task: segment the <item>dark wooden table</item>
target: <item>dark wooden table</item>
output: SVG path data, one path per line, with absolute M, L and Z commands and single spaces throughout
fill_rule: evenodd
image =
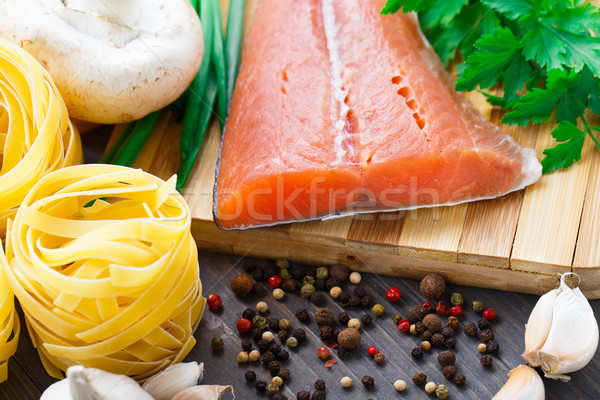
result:
M 207 310 L 195 335 L 198 342 L 186 359 L 205 363 L 204 384 L 230 384 L 234 386 L 237 399 L 267 399 L 266 395 L 257 393 L 253 386 L 245 382 L 244 373 L 251 368 L 261 380 L 270 380 L 270 373 L 258 363 L 237 364 L 236 357 L 241 348 L 235 325 L 245 307 L 253 307 L 262 299 L 269 304 L 268 316 L 289 318 L 293 327 L 305 327 L 308 340 L 291 353 L 290 359 L 282 364 L 291 370 L 291 379 L 285 384 L 283 393 L 292 400 L 298 391 L 312 389 L 315 379 L 322 378 L 327 382 L 328 399 L 392 399 L 396 398 L 417 399 L 435 398 L 410 382 L 414 372 L 424 371 L 430 380 L 448 385 L 451 399 L 490 399 L 505 382 L 508 371 L 522 363 L 524 325 L 538 297 L 529 295 L 450 285 L 445 293 L 460 292 L 467 302 L 478 300 L 495 309 L 498 315 L 492 326 L 501 349 L 491 369 L 484 369 L 479 362 L 480 355 L 476 349 L 478 339 L 466 336 L 460 328 L 456 336 L 457 371 L 466 375 L 467 383 L 462 389 L 445 379 L 436 360 L 437 354 L 444 349 L 434 348 L 417 362 L 409 353 L 420 342 L 416 337 L 398 332 L 391 318 L 396 311 L 404 316 L 408 307 L 423 301 L 416 281 L 363 273 L 363 281 L 376 302 L 386 305 L 385 317 L 375 319 L 372 326 L 362 329 L 362 342 L 359 348 L 328 370 L 316 355 L 316 349 L 322 344 L 314 321 L 305 326 L 295 319 L 294 311 L 302 306 L 313 312 L 316 306 L 297 295 L 287 294 L 282 301 L 275 300 L 270 294 L 260 297 L 251 295 L 241 300 L 234 296 L 229 287 L 230 279 L 242 270 L 239 257 L 200 252 L 199 259 L 204 294 L 215 292 L 222 296 L 224 305 L 221 311 L 214 313 Z M 45 372 L 29 338 L 22 318 L 22 330 L 17 353 L 9 362 L 9 379 L 0 385 L 0 399 L 34 400 L 39 398 L 43 390 L 54 381 Z M 545 379 L 546 399 L 600 399 L 600 354 L 596 353 L 594 359 L 581 371 L 571 374 L 572 381 L 565 383 Z M 90 134 L 84 136 L 87 162 L 96 160 L 107 137 Z M 369 345 L 374 345 L 387 356 L 384 365 L 376 365 L 365 352 Z M 385 300 L 385 292 L 391 286 L 398 286 L 402 293 L 402 299 L 395 304 Z M 221 336 L 226 344 L 222 352 L 212 352 L 210 342 L 214 336 Z M 375 377 L 375 386 L 370 390 L 363 389 L 359 379 L 366 373 Z M 479 317 L 468 306 L 460 323 L 476 322 Z M 402 393 L 396 392 L 392 385 L 397 378 L 407 381 L 408 389 Z M 342 389 L 338 381 L 344 376 L 351 376 L 355 384 L 349 389 Z M 338 302 L 326 296 L 326 304 L 337 314 L 342 309 Z M 600 301 L 593 301 L 592 306 L 596 314 L 600 316 Z M 350 315 L 358 317 L 369 310 L 349 310 Z M 338 359 L 335 350 L 332 357 Z

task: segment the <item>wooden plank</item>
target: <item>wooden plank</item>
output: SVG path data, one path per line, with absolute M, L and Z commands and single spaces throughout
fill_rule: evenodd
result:
M 302 223 L 291 224 L 289 230 L 291 239 L 299 241 L 306 241 L 322 243 L 345 243 L 347 240 L 349 230 L 352 223 L 352 217 L 345 217 L 341 218 L 337 218 L 324 221 L 313 221 Z
M 348 236 L 348 240 L 356 242 L 368 244 L 370 246 L 377 245 L 389 247 L 390 246 L 396 246 L 399 242 L 406 212 L 388 212 L 390 213 L 367 214 L 354 217 Z
M 511 268 L 519 270 L 537 272 L 541 271 L 548 274 L 566 272 L 571 270 L 583 204 L 592 158 L 593 145 L 590 140 L 584 147 L 581 161 L 575 164 L 566 170 L 557 171 L 549 175 L 543 176 L 539 182 L 526 189 L 511 258 Z M 539 159 L 543 158 L 543 150 L 556 144 L 550 134 L 553 124 L 543 124 L 536 146 Z

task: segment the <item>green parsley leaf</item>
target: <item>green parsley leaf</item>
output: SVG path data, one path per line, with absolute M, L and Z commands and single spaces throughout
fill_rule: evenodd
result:
M 494 31 L 502 26 L 497 14 L 482 3 L 478 1 L 465 6 L 460 13 L 455 19 L 463 22 L 465 28 L 459 50 L 463 53 L 463 57 L 466 58 L 475 50 L 475 42 L 484 35 L 492 34 Z M 452 23 L 457 24 L 454 20 Z
M 383 14 L 392 14 L 398 12 L 402 8 L 403 12 L 406 13 L 411 11 L 415 11 L 417 12 L 425 10 L 430 6 L 429 2 L 426 0 L 387 0 L 386 4 L 381 12 Z
M 546 156 L 541 162 L 542 166 L 542 170 L 544 174 L 563 168 L 567 168 L 575 162 L 580 160 L 586 132 L 578 129 L 576 125 L 570 122 L 564 122 L 552 131 L 552 136 L 560 143 L 554 147 L 542 151 Z
M 420 23 L 423 30 L 427 31 L 440 25 L 446 26 L 452 21 L 461 10 L 464 5 L 469 2 L 466 0 L 437 0 L 434 5 L 423 11 L 419 14 Z
M 536 9 L 534 3 L 530 0 L 482 0 L 483 3 L 512 20 L 525 20 L 530 18 L 535 15 Z
M 536 123 L 544 122 L 549 120 L 556 107 L 556 119 L 558 122 L 567 121 L 575 122 L 578 117 L 582 115 L 586 107 L 586 101 L 581 95 L 578 90 L 578 84 L 581 76 L 574 71 L 569 71 L 561 69 L 554 69 L 549 71 L 547 79 L 546 88 L 536 88 L 521 97 L 512 104 L 513 111 L 508 113 L 503 117 L 502 122 L 512 125 L 517 124 L 520 126 L 526 125 L 529 121 Z

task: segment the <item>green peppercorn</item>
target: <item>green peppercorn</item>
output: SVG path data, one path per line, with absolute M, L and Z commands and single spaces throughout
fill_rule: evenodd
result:
M 283 330 L 287 330 L 290 329 L 290 323 L 289 319 L 285 318 L 282 318 L 279 322 L 279 329 Z
M 329 276 L 329 269 L 326 267 L 318 267 L 316 271 L 316 278 L 319 279 L 327 279 Z
M 308 299 L 309 298 L 314 294 L 316 290 L 314 286 L 311 284 L 307 283 L 303 285 L 301 289 L 301 296 Z
M 449 390 L 447 386 L 443 385 L 438 385 L 435 392 L 437 397 L 437 398 L 442 400 L 447 398 L 449 395 Z
M 484 311 L 485 307 L 483 303 L 479 301 L 473 301 L 473 305 L 472 307 L 474 312 L 481 313 Z
M 280 270 L 279 276 L 283 279 L 291 279 L 292 276 L 288 269 L 284 268 Z
M 398 324 L 400 320 L 404 319 L 403 318 L 401 314 L 396 313 L 393 317 L 393 320 L 395 324 Z
M 223 345 L 224 345 L 223 339 L 219 337 L 216 337 L 211 340 L 211 345 L 213 350 L 215 351 L 219 351 L 223 349 Z
M 268 323 L 268 321 L 266 318 L 259 316 L 255 316 L 252 321 L 252 326 L 261 330 L 263 330 L 267 327 Z
M 371 310 L 376 317 L 378 317 L 384 314 L 385 310 L 382 304 L 375 304 L 371 309 Z
M 268 396 L 273 396 L 278 393 L 279 393 L 280 389 L 281 388 L 277 385 L 272 383 L 266 386 L 266 392 Z
M 303 279 L 303 283 L 306 284 L 313 285 L 314 287 L 315 281 L 316 283 L 315 277 L 310 275 L 306 275 Z
M 281 269 L 288 269 L 290 265 L 289 261 L 286 259 L 281 258 L 276 260 L 276 266 Z
M 452 293 L 450 302 L 454 305 L 462 305 L 464 302 L 462 295 L 459 293 Z
M 298 343 L 297 339 L 294 337 L 289 337 L 286 341 L 286 346 L 290 348 L 294 348 L 297 347 Z

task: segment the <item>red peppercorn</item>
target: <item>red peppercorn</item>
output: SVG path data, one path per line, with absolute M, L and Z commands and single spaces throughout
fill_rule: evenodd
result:
M 328 347 L 322 346 L 318 348 L 317 353 L 317 354 L 320 359 L 325 359 L 329 358 L 331 351 L 327 348 Z
M 410 323 L 407 319 L 403 319 L 399 321 L 398 326 L 398 330 L 402 332 L 405 332 L 409 331 L 410 327 Z
M 242 318 L 237 322 L 236 326 L 237 330 L 241 333 L 245 333 L 249 332 L 252 328 L 252 322 L 247 319 L 243 318 Z
M 427 314 L 430 314 L 435 312 L 435 308 L 432 302 L 426 302 L 422 304 L 422 307 L 426 310 Z
M 392 287 L 387 291 L 386 295 L 389 301 L 392 302 L 396 302 L 400 299 L 401 295 L 401 294 L 400 290 L 396 287 Z
M 268 280 L 269 285 L 274 289 L 278 288 L 281 284 L 282 283 L 282 279 L 278 276 L 276 275 L 272 275 Z
M 461 306 L 460 305 L 456 305 L 450 309 L 450 315 L 454 316 L 455 317 L 459 317 L 463 315 L 463 310 Z
M 488 308 L 484 310 L 482 315 L 483 317 L 484 318 L 489 321 L 493 321 L 496 317 L 496 313 L 493 309 L 489 308 Z
M 441 316 L 445 317 L 449 315 L 449 310 L 445 303 L 442 301 L 441 301 L 437 303 L 436 308 L 436 312 Z
M 376 354 L 380 352 L 373 346 L 369 346 L 367 352 L 368 350 L 368 354 L 372 357 L 376 355 Z
M 221 298 L 218 294 L 212 293 L 208 295 L 207 304 L 210 311 L 215 311 L 222 307 L 222 300 Z

